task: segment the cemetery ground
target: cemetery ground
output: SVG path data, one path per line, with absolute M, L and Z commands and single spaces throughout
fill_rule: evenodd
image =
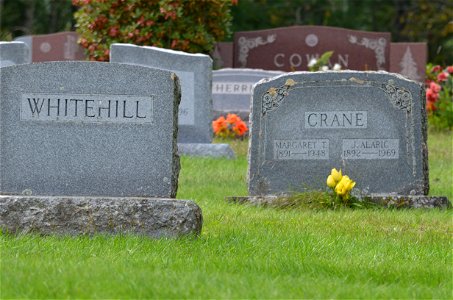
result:
M 4 233 L 0 235 L 1 265 L 0 298 L 293 298 L 451 298 L 452 270 L 451 234 L 453 229 L 451 210 L 416 210 L 412 209 L 398 210 L 376 209 L 354 210 L 315 210 L 263 208 L 224 202 L 224 196 L 246 195 L 247 141 L 231 143 L 239 156 L 236 160 L 183 157 L 177 198 L 195 200 L 203 211 L 204 222 L 201 237 L 154 240 L 137 236 L 109 236 L 103 235 L 75 237 L 41 236 L 30 234 L 15 236 Z M 430 195 L 445 195 L 453 199 L 452 167 L 452 133 L 429 132 Z

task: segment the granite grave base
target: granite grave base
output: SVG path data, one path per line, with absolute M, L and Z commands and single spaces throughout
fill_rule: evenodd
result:
M 80 235 L 103 234 L 137 234 L 154 238 L 169 237 L 176 237 L 193 234 L 200 234 L 202 227 L 202 213 L 200 207 L 192 201 L 161 198 L 106 197 L 79 197 L 47 196 L 13 196 L 1 195 L 0 200 L 0 228 L 10 233 L 36 233 L 46 235 Z
M 447 197 L 441 196 L 410 195 L 374 194 L 366 197 L 366 200 L 387 208 L 430 208 L 451 209 L 452 206 Z M 232 203 L 246 203 L 257 206 L 274 206 L 279 199 L 286 196 L 268 195 L 263 196 L 233 196 L 224 198 L 226 201 Z
M 229 144 L 221 144 L 199 143 L 178 143 L 178 151 L 180 155 L 194 156 L 211 157 L 225 157 L 230 159 L 234 159 L 235 157 L 234 151 L 232 149 Z

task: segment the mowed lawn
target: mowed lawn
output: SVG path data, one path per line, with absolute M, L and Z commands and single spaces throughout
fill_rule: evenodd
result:
M 0 235 L 1 265 L 0 298 L 429 298 L 452 299 L 452 214 L 450 210 L 386 210 L 382 209 L 325 211 L 272 209 L 225 203 L 224 196 L 246 195 L 247 145 L 245 141 L 233 144 L 240 156 L 235 160 L 191 158 L 183 156 L 178 198 L 195 200 L 203 210 L 204 223 L 201 237 L 154 240 L 139 236 L 45 237 L 34 235 L 11 236 L 6 234 Z M 430 132 L 429 145 L 431 195 L 445 195 L 453 200 L 453 142 L 451 133 Z

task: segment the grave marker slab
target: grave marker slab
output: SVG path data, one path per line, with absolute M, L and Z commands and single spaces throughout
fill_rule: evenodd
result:
M 0 42 L 0 67 L 4 67 L 13 65 L 22 64 L 27 64 L 31 62 L 30 57 L 30 49 L 25 43 L 21 42 Z
M 384 72 L 344 72 L 298 72 L 279 76 L 269 80 L 263 80 L 255 86 L 252 103 L 248 180 L 250 196 L 277 194 L 306 189 L 325 189 L 327 176 L 332 168 L 340 169 L 357 182 L 356 189 L 371 193 L 393 193 L 407 195 L 420 195 L 427 194 L 429 189 L 426 136 L 426 119 L 424 101 L 424 90 L 421 85 L 397 75 Z
M 232 68 L 233 66 L 233 42 L 219 42 L 214 45 L 214 50 L 211 55 L 213 59 L 215 69 L 226 68 Z
M 31 58 L 33 62 L 58 61 L 63 61 L 86 60 L 83 48 L 77 43 L 79 36 L 76 32 L 60 32 L 58 33 L 46 34 L 42 35 L 22 36 L 15 39 L 15 40 L 27 43 L 31 50 Z
M 159 198 L 83 197 L 54 197 L 32 196 L 6 196 L 0 195 L 0 227 L 10 233 L 37 233 L 47 235 L 63 235 L 122 234 L 137 234 L 154 238 L 169 237 L 177 237 L 190 234 L 200 234 L 202 227 L 202 215 L 201 210 L 193 201 Z
M 173 71 L 178 75 L 181 83 L 182 98 L 179 110 L 179 123 L 178 142 L 185 143 L 210 143 L 212 140 L 212 131 L 211 127 L 212 115 L 212 98 L 211 93 L 212 71 L 212 60 L 208 55 L 200 54 L 193 54 L 154 47 L 142 46 L 138 46 L 130 44 L 112 44 L 110 58 L 111 62 L 132 64 Z
M 389 54 L 391 34 L 384 32 L 369 32 L 322 26 L 294 26 L 290 27 L 255 31 L 239 32 L 234 33 L 234 68 L 258 68 L 270 70 L 297 71 L 307 70 L 307 65 L 312 58 L 319 58 L 325 51 L 335 51 L 330 61 L 331 65 L 337 63 L 341 65 L 342 69 L 365 70 L 388 70 L 389 64 Z
M 244 121 L 248 121 L 250 110 L 250 101 L 252 94 L 253 85 L 262 79 L 276 76 L 284 73 L 280 71 L 269 71 L 257 69 L 233 69 L 227 68 L 213 71 L 213 80 L 212 91 L 214 115 L 214 119 L 218 118 L 221 115 L 225 115 L 229 113 L 234 113 L 240 116 Z
M 409 79 L 420 82 L 424 82 L 426 69 L 427 57 L 427 47 L 426 43 L 390 43 L 390 67 L 389 71 L 394 73 L 398 73 L 404 76 Z
M 124 197 L 176 197 L 179 168 L 176 140 L 177 130 L 177 115 L 180 93 L 177 77 L 171 72 L 138 66 L 109 63 L 85 62 L 53 62 L 5 67 L 0 69 L 1 80 L 0 99 L 0 194 L 19 194 L 49 196 L 101 196 Z

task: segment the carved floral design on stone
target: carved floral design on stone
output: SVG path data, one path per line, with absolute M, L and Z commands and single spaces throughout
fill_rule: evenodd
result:
M 262 102 L 262 113 L 263 115 L 272 110 L 278 107 L 281 102 L 284 98 L 284 97 L 288 95 L 289 88 L 295 85 L 297 83 L 292 79 L 288 79 L 282 87 L 276 88 L 273 87 L 269 88 L 267 92 L 263 95 Z
M 385 92 L 392 105 L 397 108 L 406 111 L 406 149 L 407 153 L 413 153 L 407 159 L 408 164 L 411 164 L 410 157 L 412 158 L 412 173 L 415 178 L 416 174 L 416 164 L 417 164 L 415 156 L 415 142 L 413 138 L 414 134 L 414 121 L 413 112 L 412 108 L 413 102 L 412 94 L 406 88 L 395 86 L 394 80 L 389 80 L 387 84 L 382 84 L 379 88 Z
M 257 47 L 275 42 L 276 38 L 276 34 L 272 34 L 267 36 L 266 40 L 263 39 L 263 37 L 250 38 L 248 39 L 245 37 L 241 37 L 238 39 L 239 47 L 239 57 L 238 59 L 241 65 L 241 67 L 246 67 L 248 54 L 250 50 Z
M 360 41 L 357 37 L 353 35 L 349 35 L 349 42 L 352 44 L 356 44 L 360 46 L 363 46 L 374 51 L 376 56 L 376 65 L 379 71 L 384 69 L 383 64 L 385 64 L 385 47 L 387 43 L 385 39 L 386 38 L 373 39 L 365 38 L 361 38 Z
M 407 113 L 411 111 L 412 98 L 412 94 L 407 90 L 401 87 L 399 87 L 395 86 L 393 81 L 391 80 L 386 84 L 382 84 L 381 88 L 387 95 L 387 96 L 391 102 L 396 108 L 403 109 L 407 110 Z

